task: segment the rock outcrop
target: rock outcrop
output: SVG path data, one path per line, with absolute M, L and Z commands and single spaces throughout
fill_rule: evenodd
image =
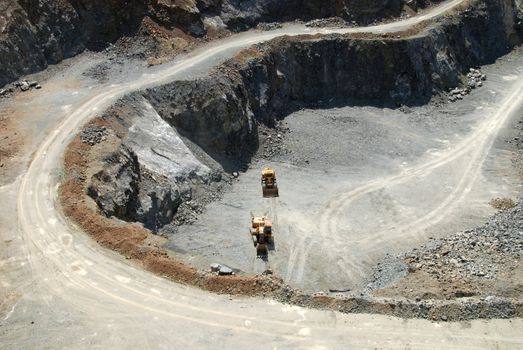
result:
M 215 75 L 211 78 L 192 81 L 181 81 L 147 90 L 144 95 L 163 118 L 181 134 L 197 144 L 213 157 L 223 161 L 223 156 L 238 156 L 249 154 L 257 148 L 257 128 L 251 108 L 251 100 L 242 79 L 236 71 L 228 75 L 222 74 Z
M 193 199 L 194 189 L 198 183 L 204 185 L 219 179 L 219 175 L 197 160 L 180 138 L 176 131 L 161 118 L 149 103 L 139 96 L 125 97 L 126 111 L 122 111 L 117 107 L 113 107 L 113 113 L 117 113 L 129 129 L 121 144 L 111 156 L 104 160 L 104 168 L 92 176 L 87 194 L 92 197 L 105 215 L 117 217 L 124 220 L 142 222 L 144 226 L 154 231 L 171 222 L 179 207 L 182 203 Z M 84 143 L 90 143 L 93 137 L 86 137 Z M 92 129 L 88 127 L 84 131 Z
M 208 30 L 243 30 L 262 22 L 269 22 L 300 19 L 306 20 L 331 16 L 339 16 L 350 20 L 368 21 L 378 18 L 398 15 L 403 5 L 404 0 L 267 0 L 249 1 L 227 0 L 127 0 L 123 2 L 116 0 L 58 0 L 54 1 L 42 0 L 0 0 L 0 87 L 24 75 L 44 69 L 50 64 L 55 64 L 66 58 L 71 57 L 87 49 L 97 50 L 125 35 L 135 35 L 144 23 L 155 23 L 168 29 L 176 29 L 194 37 L 204 36 Z M 149 31 L 143 30 L 146 36 Z
M 188 82 L 177 82 L 149 89 L 144 94 L 163 119 L 214 157 L 223 156 L 245 157 L 258 147 L 256 122 L 260 122 L 268 125 L 296 110 L 305 107 L 363 104 L 398 106 L 425 104 L 436 94 L 459 85 L 470 67 L 490 63 L 510 50 L 510 46 L 520 42 L 523 37 L 517 26 L 518 8 L 501 0 L 477 0 L 474 7 L 425 29 L 415 36 L 404 38 L 357 38 L 337 35 L 317 37 L 281 38 L 245 51 L 241 58 L 228 62 L 210 77 Z
M 475 0 L 475 6 L 407 38 L 358 38 L 336 35 L 320 37 L 281 38 L 253 48 L 222 66 L 210 76 L 193 81 L 182 81 L 148 89 L 136 94 L 135 98 L 147 100 L 150 106 L 141 107 L 140 117 L 147 121 L 141 127 L 131 126 L 128 138 L 124 143 L 138 157 L 135 163 L 125 150 L 120 156 L 119 165 L 109 161 L 107 172 L 123 178 L 115 184 L 103 172 L 92 179 L 101 190 L 92 195 L 106 214 L 145 222 L 147 227 L 158 227 L 168 221 L 179 202 L 175 199 L 196 186 L 189 182 L 183 191 L 178 186 L 190 179 L 209 179 L 197 173 L 204 168 L 196 162 L 184 161 L 185 167 L 167 165 L 182 159 L 192 159 L 182 146 L 174 146 L 165 152 L 158 149 L 177 144 L 176 137 L 166 138 L 169 133 L 165 123 L 200 147 L 223 166 L 230 160 L 242 160 L 246 163 L 258 146 L 257 123 L 271 124 L 293 111 L 305 107 L 363 104 L 400 106 L 425 104 L 435 94 L 460 84 L 471 67 L 489 63 L 507 52 L 514 43 L 521 42 L 522 35 L 517 28 L 518 9 L 502 0 Z M 161 139 L 169 140 L 156 149 L 153 133 L 147 133 L 147 124 L 151 122 Z M 152 181 L 135 180 L 139 173 L 143 178 L 143 168 L 168 180 L 156 179 L 153 174 Z M 96 198 L 111 198 L 104 189 L 113 186 L 115 192 L 116 204 Z M 128 142 L 134 133 L 135 142 Z M 108 179 L 105 184 L 100 179 Z

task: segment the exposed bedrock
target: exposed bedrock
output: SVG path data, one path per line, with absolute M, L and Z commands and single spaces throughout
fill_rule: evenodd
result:
M 97 48 L 109 41 L 113 41 L 123 34 L 134 31 L 138 26 L 146 8 L 144 4 L 137 1 L 126 1 L 127 5 L 122 7 L 121 1 L 110 0 L 106 1 L 63 0 L 59 1 L 31 0 L 8 1 L 0 0 L 0 12 L 2 16 L 0 20 L 0 87 L 22 75 L 38 71 L 46 68 L 48 64 L 58 63 L 65 58 L 74 56 L 87 48 Z
M 464 74 L 471 67 L 489 63 L 509 51 L 511 46 L 521 41 L 521 33 L 516 30 L 515 8 L 502 0 L 479 0 L 474 8 L 427 28 L 421 33 L 405 39 L 358 39 L 347 36 L 307 37 L 278 39 L 245 51 L 235 59 L 222 66 L 207 78 L 186 82 L 177 82 L 149 89 L 144 94 L 163 119 L 214 157 L 224 156 L 247 157 L 257 148 L 256 122 L 261 122 L 269 125 L 293 111 L 305 107 L 357 104 L 390 105 L 419 105 L 427 103 L 435 94 L 460 84 Z
M 261 59 L 254 59 L 239 68 L 243 84 L 249 93 L 250 103 L 257 118 L 269 122 L 275 117 L 281 117 L 303 106 L 356 103 L 391 104 L 396 105 L 403 104 L 416 105 L 425 104 L 435 94 L 458 84 L 470 67 L 490 63 L 510 50 L 511 46 L 521 42 L 522 34 L 515 29 L 515 8 L 503 0 L 476 1 L 474 7 L 428 28 L 419 34 L 403 40 L 389 39 L 353 39 L 341 36 L 332 36 L 324 38 L 277 40 L 265 47 L 259 47 L 265 52 Z
M 340 36 L 290 38 L 279 39 L 246 51 L 221 67 L 209 77 L 192 81 L 178 81 L 134 94 L 119 102 L 113 110 L 119 106 L 132 106 L 131 110 L 117 112 L 120 120 L 130 120 L 125 127 L 129 130 L 113 159 L 109 159 L 104 170 L 94 176 L 91 182 L 90 193 L 106 215 L 113 215 L 126 220 L 144 222 L 148 228 L 158 229 L 172 219 L 181 203 L 191 201 L 194 189 L 219 179 L 213 161 L 204 166 L 183 143 L 180 135 L 197 145 L 228 171 L 240 161 L 247 162 L 258 146 L 257 123 L 272 124 L 292 111 L 305 107 L 357 104 L 392 105 L 408 104 L 417 105 L 426 103 L 434 94 L 460 84 L 464 73 L 471 67 L 489 63 L 510 50 L 511 46 L 520 42 L 521 34 L 517 29 L 518 8 L 502 0 L 477 0 L 474 8 L 430 26 L 420 33 L 404 39 L 386 38 L 375 39 Z
M 230 71 L 229 74 L 215 74 L 209 78 L 192 81 L 183 81 L 147 90 L 144 95 L 155 108 L 163 119 L 176 129 L 180 133 L 204 149 L 206 153 L 226 166 L 227 159 L 249 155 L 256 150 L 258 143 L 256 122 L 251 106 L 252 102 L 251 95 L 244 83 L 243 79 L 236 71 Z
M 124 134 L 120 135 L 121 143 L 114 152 L 103 159 L 104 167 L 93 175 L 87 192 L 107 216 L 114 216 L 124 220 L 142 222 L 144 226 L 154 231 L 172 221 L 180 205 L 192 199 L 198 191 L 197 187 L 205 186 L 220 179 L 220 174 L 212 170 L 198 161 L 180 138 L 176 131 L 163 120 L 159 116 L 149 103 L 139 96 L 131 96 L 123 99 L 111 109 L 110 114 L 117 117 L 114 121 L 124 127 L 117 126 L 116 129 L 129 128 Z
M 244 29 L 261 22 L 285 21 L 298 19 L 305 20 L 327 17 L 341 17 L 347 20 L 356 20 L 364 23 L 379 17 L 396 16 L 400 14 L 404 4 L 410 1 L 400 0 L 290 0 L 286 1 L 276 0 L 247 1 L 239 0 L 199 0 L 202 8 L 220 9 L 220 18 L 232 29 Z M 418 1 L 413 1 L 422 7 L 428 4 L 442 1 Z
M 125 35 L 133 35 L 140 29 L 144 20 L 155 23 L 168 29 L 176 28 L 189 35 L 196 37 L 204 36 L 208 30 L 238 30 L 245 29 L 264 21 L 270 22 L 288 20 L 303 19 L 307 20 L 329 16 L 339 16 L 354 20 L 367 21 L 388 16 L 395 16 L 399 14 L 405 0 L 257 0 L 244 1 L 236 0 L 88 0 L 0 0 L 0 87 L 24 75 L 41 70 L 66 58 L 74 56 L 86 49 L 99 49 Z M 439 2 L 441 0 L 432 0 L 425 3 Z M 426 2 L 417 0 L 421 5 Z

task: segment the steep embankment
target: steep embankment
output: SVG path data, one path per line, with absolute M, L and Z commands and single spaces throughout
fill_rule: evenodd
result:
M 152 26 L 168 30 L 167 36 L 200 37 L 221 31 L 246 29 L 258 23 L 300 19 L 305 20 L 333 16 L 340 16 L 348 20 L 368 22 L 377 18 L 400 15 L 405 0 L 331 0 L 327 1 L 313 0 L 293 0 L 289 1 L 265 0 L 244 2 L 236 0 L 129 0 L 122 6 L 122 1 L 78 0 L 61 0 L 57 1 L 35 0 L 0 0 L 0 87 L 16 79 L 20 76 L 41 70 L 66 58 L 71 57 L 87 49 L 99 49 L 125 35 L 135 35 L 139 32 L 146 37 L 152 32 L 148 28 Z M 419 8 L 438 1 L 408 1 L 411 8 Z
M 277 119 L 305 106 L 330 105 L 345 105 L 351 103 L 399 105 L 403 104 L 418 105 L 426 103 L 435 94 L 460 84 L 462 75 L 471 67 L 489 63 L 509 51 L 511 46 L 521 41 L 522 32 L 516 28 L 516 8 L 501 0 L 475 1 L 475 6 L 404 39 L 372 37 L 357 38 L 340 35 L 278 39 L 243 52 L 235 59 L 222 66 L 208 78 L 187 82 L 176 82 L 147 90 L 144 95 L 167 122 L 211 154 L 244 156 L 257 147 L 255 121 L 271 124 Z
M 517 23 L 519 14 L 514 3 L 509 4 L 501 0 L 476 0 L 473 8 L 464 10 L 438 23 L 433 23 L 403 39 L 388 37 L 323 36 L 279 39 L 245 51 L 221 67 L 209 77 L 193 81 L 176 82 L 149 89 L 126 100 L 128 104 L 135 104 L 136 98 L 145 98 L 159 116 L 180 134 L 193 142 L 225 167 L 231 162 L 248 161 L 258 146 L 257 123 L 272 124 L 289 113 L 305 106 L 360 104 L 417 105 L 425 103 L 435 94 L 460 84 L 462 76 L 470 67 L 489 63 L 510 50 L 511 46 L 521 41 L 522 35 Z M 157 229 L 170 220 L 181 202 L 178 198 L 189 191 L 180 191 L 176 200 L 172 200 L 170 191 L 150 190 L 162 185 L 155 178 L 177 178 L 173 173 L 156 170 L 156 177 L 140 177 L 145 168 L 151 171 L 150 161 L 158 155 L 141 155 L 134 166 L 124 170 L 126 162 L 116 166 L 106 165 L 103 176 L 98 175 L 93 178 L 90 193 L 107 216 L 115 215 L 125 220 L 146 222 L 147 227 Z M 137 211 L 153 193 L 155 205 L 148 206 L 146 221 Z M 121 120 L 144 118 L 145 113 L 135 111 L 131 113 L 118 111 Z M 140 135 L 126 135 L 120 152 L 127 160 L 128 143 Z M 117 176 L 128 171 L 134 172 L 129 178 L 143 179 L 137 182 L 122 183 Z M 209 177 L 192 178 L 192 188 L 196 187 L 195 181 L 210 182 Z M 123 211 L 114 209 L 114 200 L 119 201 L 118 208 L 131 208 Z M 164 157 L 163 162 L 176 164 L 176 160 Z M 188 177 L 181 177 L 177 183 L 188 183 Z M 187 195 L 184 201 L 192 201 L 191 195 Z M 158 193 L 170 194 L 159 198 Z

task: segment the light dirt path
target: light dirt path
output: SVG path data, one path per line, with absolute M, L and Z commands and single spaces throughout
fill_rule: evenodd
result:
M 284 34 L 311 33 L 311 29 L 293 30 L 288 32 L 252 33 L 239 35 L 198 51 L 141 79 L 115 86 L 93 96 L 80 105 L 73 105 L 38 148 L 27 171 L 14 183 L 0 188 L 4 209 L 0 215 L 2 226 L 1 237 L 5 245 L 1 253 L 1 286 L 9 306 L 0 321 L 0 349 L 58 348 L 93 349 L 129 348 L 158 349 L 183 348 L 304 348 L 319 349 L 355 347 L 360 348 L 457 348 L 462 349 L 484 347 L 514 349 L 523 343 L 520 331 L 523 325 L 521 320 L 476 321 L 464 324 L 441 324 L 418 320 L 408 321 L 369 315 L 349 315 L 291 307 L 267 300 L 228 298 L 177 285 L 128 265 L 122 257 L 103 249 L 68 223 L 56 210 L 58 178 L 63 150 L 78 128 L 97 112 L 102 110 L 122 94 L 173 79 L 184 70 L 245 46 Z M 398 30 L 402 25 L 395 23 L 367 30 Z M 461 1 L 452 1 L 439 8 L 435 8 L 430 16 L 435 16 L 448 6 L 454 6 Z M 407 20 L 405 27 L 415 24 L 416 20 Z

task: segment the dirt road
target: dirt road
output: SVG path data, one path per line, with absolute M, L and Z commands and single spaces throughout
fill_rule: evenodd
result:
M 466 324 L 441 324 L 418 320 L 401 320 L 385 317 L 365 315 L 349 315 L 290 307 L 268 300 L 237 299 L 214 295 L 175 284 L 130 266 L 122 257 L 103 249 L 68 223 L 55 208 L 63 150 L 78 128 L 97 112 L 101 111 L 122 94 L 205 69 L 247 45 L 284 34 L 311 33 L 312 29 L 292 27 L 269 33 L 245 33 L 201 49 L 168 65 L 155 68 L 138 78 L 127 82 L 81 90 L 78 98 L 64 99 L 53 105 L 53 96 L 64 96 L 54 91 L 42 91 L 38 101 L 44 105 L 46 98 L 51 104 L 40 113 L 56 115 L 40 130 L 51 130 L 36 149 L 30 166 L 16 181 L 0 188 L 3 209 L 0 214 L 2 246 L 0 263 L 3 313 L 0 322 L 0 349 L 38 348 L 156 348 L 267 348 L 269 344 L 274 348 L 344 348 L 352 346 L 360 348 L 471 348 L 484 347 L 513 349 L 523 343 L 520 331 L 523 325 L 521 320 L 474 321 Z M 417 21 L 411 19 L 402 24 L 397 23 L 366 29 L 374 31 L 409 27 Z M 430 16 L 435 16 L 462 1 L 453 1 L 432 10 Z M 349 204 L 347 195 L 339 198 Z

